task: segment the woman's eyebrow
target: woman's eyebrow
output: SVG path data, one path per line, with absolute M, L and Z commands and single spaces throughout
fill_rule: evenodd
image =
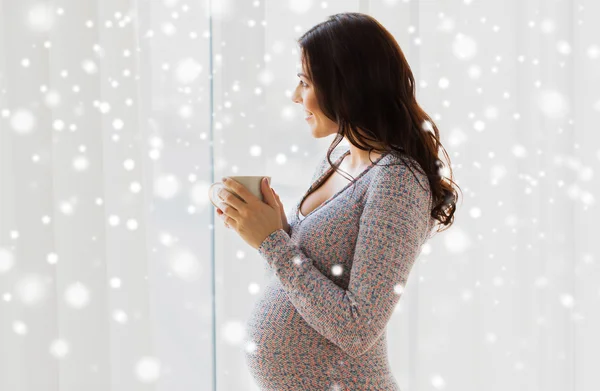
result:
M 307 78 L 309 78 L 303 73 L 297 73 L 298 78 L 299 77 L 301 76 Z

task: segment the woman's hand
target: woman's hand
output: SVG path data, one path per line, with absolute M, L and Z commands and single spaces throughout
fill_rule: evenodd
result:
M 286 216 L 284 208 L 277 193 L 271 187 L 271 189 L 275 195 L 277 201 L 279 205 L 281 215 L 281 219 L 283 227 L 283 228 L 288 234 L 289 236 L 290 232 L 290 226 L 287 220 L 287 216 Z M 220 217 L 223 213 L 223 211 L 219 208 L 217 208 L 217 213 Z M 227 228 L 230 226 L 226 223 L 224 223 Z
M 217 213 L 219 216 L 223 215 L 223 211 L 219 208 L 217 208 Z M 224 227 L 229 228 L 229 225 L 226 223 L 223 224 L 226 226 Z
M 250 191 L 241 183 L 231 178 L 223 177 L 222 182 L 224 188 L 216 192 L 220 200 L 216 206 L 221 212 L 219 216 L 229 228 L 233 228 L 240 237 L 254 249 L 259 249 L 268 237 L 278 230 L 285 230 L 282 223 L 280 208 L 275 195 L 266 178 L 260 181 L 261 199 Z

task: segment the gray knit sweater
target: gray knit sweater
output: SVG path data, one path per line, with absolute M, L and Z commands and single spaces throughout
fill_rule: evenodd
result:
M 245 356 L 249 370 L 261 390 L 400 390 L 390 370 L 387 353 L 386 326 L 400 298 L 412 267 L 435 222 L 430 216 L 431 196 L 428 180 L 422 171 L 412 170 L 391 154 L 384 154 L 343 189 L 331 197 L 305 217 L 299 213 L 300 200 L 288 218 L 291 229 L 291 237 L 283 230 L 277 230 L 267 237 L 257 250 L 272 273 L 267 285 L 258 299 L 246 325 L 247 334 Z M 324 157 L 312 178 L 312 184 L 301 200 L 322 183 L 333 169 Z M 337 163 L 349 152 L 347 147 L 338 146 L 330 159 Z M 387 167 L 377 164 L 401 164 Z

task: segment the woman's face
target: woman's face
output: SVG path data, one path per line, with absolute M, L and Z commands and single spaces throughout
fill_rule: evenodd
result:
M 299 79 L 297 86 L 292 95 L 292 101 L 300 104 L 304 107 L 303 115 L 306 121 L 312 129 L 313 136 L 316 138 L 321 138 L 337 133 L 338 129 L 337 123 L 327 118 L 319 108 L 315 92 L 314 86 L 303 69 L 298 75 Z

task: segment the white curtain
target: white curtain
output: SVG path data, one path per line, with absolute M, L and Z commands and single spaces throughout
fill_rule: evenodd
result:
M 333 138 L 313 139 L 303 119 L 303 108 L 291 101 L 299 58 L 297 39 L 305 31 L 335 13 L 360 11 L 374 16 L 398 39 L 417 81 L 418 102 L 435 119 L 462 193 L 453 227 L 430 240 L 420 254 L 388 329 L 390 365 L 402 390 L 590 390 L 599 388 L 600 273 L 597 243 L 599 146 L 600 100 L 600 1 L 487 0 L 287 1 L 84 0 L 0 0 L 0 391 L 61 390 L 257 390 L 243 362 L 244 323 L 267 278 L 259 255 L 232 230 L 226 229 L 207 198 L 208 187 L 225 175 L 269 175 L 288 213 L 310 185 L 310 177 Z

